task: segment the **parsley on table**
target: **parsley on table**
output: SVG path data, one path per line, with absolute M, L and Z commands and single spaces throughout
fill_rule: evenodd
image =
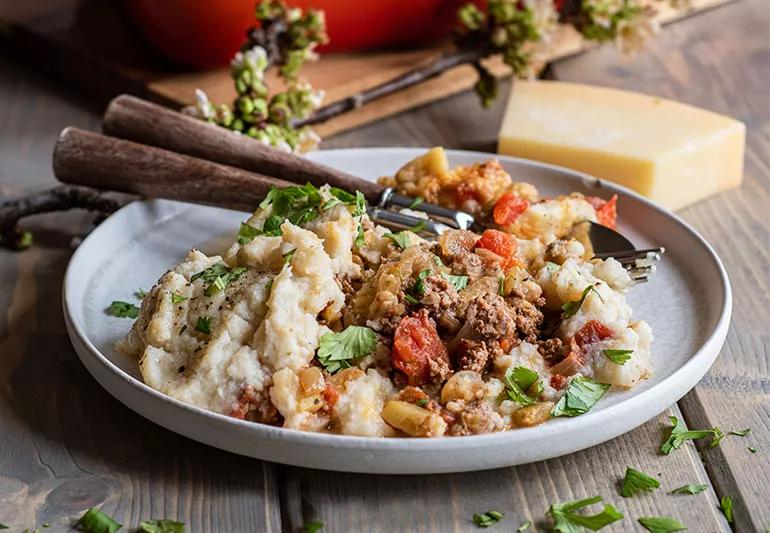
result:
M 0 523 L 0 529 L 10 529 L 10 526 L 8 526 L 2 523 Z
M 720 501 L 720 508 L 726 519 L 729 524 L 734 524 L 733 505 L 732 497 L 728 496 L 723 496 Z
M 452 275 L 442 272 L 441 275 L 445 279 L 459 292 L 466 288 L 468 284 L 469 280 L 468 276 L 462 275 Z M 436 258 L 440 265 L 441 260 L 437 257 Z
M 304 523 L 300 533 L 315 533 L 319 531 L 324 528 L 324 523 L 316 520 Z
M 532 370 L 521 366 L 517 366 L 508 368 L 505 374 L 505 380 L 507 387 L 507 391 L 509 398 L 523 406 L 527 406 L 535 403 L 536 399 L 528 394 L 531 388 L 534 395 L 538 395 L 542 390 L 542 383 L 540 383 L 538 374 Z
M 243 245 L 253 241 L 254 238 L 262 234 L 262 230 L 242 222 L 239 227 L 238 238 L 237 240 L 238 244 Z
M 195 330 L 205 334 L 211 334 L 211 317 L 205 316 L 199 316 L 196 322 Z
M 757 452 L 757 448 L 752 446 L 749 446 L 748 449 L 751 453 L 755 453 Z
M 124 318 L 130 318 L 134 319 L 138 317 L 140 308 L 128 302 L 122 301 L 112 301 L 110 305 L 106 310 L 107 314 L 115 317 Z
M 751 427 L 743 430 L 734 430 L 729 432 L 729 435 L 732 435 L 744 437 L 748 435 L 751 431 Z
M 111 517 L 100 510 L 91 507 L 79 520 L 77 525 L 84 531 L 87 533 L 113 533 L 119 530 L 122 526 Z
M 601 495 L 581 500 L 554 504 L 548 510 L 547 515 L 551 516 L 554 522 L 553 531 L 560 533 L 580 533 L 584 527 L 596 531 L 623 518 L 623 514 L 611 505 L 606 503 L 601 512 L 594 515 L 588 515 L 578 514 L 577 511 L 591 505 L 602 502 Z
M 492 510 L 485 513 L 477 513 L 473 515 L 472 520 L 474 524 L 478 527 L 482 528 L 486 528 L 491 526 L 499 522 L 504 518 L 504 514 L 498 511 Z
M 584 414 L 590 410 L 599 400 L 610 387 L 610 385 L 598 383 L 587 377 L 582 376 L 572 379 L 566 392 L 554 407 L 551 412 L 551 416 L 555 417 L 564 416 L 572 417 Z
M 575 315 L 581 307 L 589 293 L 589 292 L 594 291 L 601 298 L 600 294 L 593 284 L 587 286 L 582 293 L 581 296 L 578 300 L 565 303 L 562 307 L 563 312 L 562 315 L 564 319 L 569 318 Z
M 411 243 L 410 232 L 405 230 L 394 233 L 385 233 L 383 236 L 393 241 L 400 249 L 404 250 L 409 247 L 410 243 Z
M 677 488 L 669 492 L 669 494 L 684 494 L 695 495 L 705 491 L 709 488 L 706 484 L 688 484 Z
M 329 373 L 333 373 L 343 368 L 349 367 L 347 360 L 359 358 L 374 352 L 377 342 L 376 334 L 369 327 L 355 326 L 349 326 L 340 333 L 326 333 L 320 338 L 317 356 L 319 360 Z
M 669 419 L 672 426 L 670 434 L 666 441 L 662 444 L 660 449 L 663 454 L 668 455 L 672 450 L 677 449 L 687 440 L 693 440 L 703 438 L 710 436 L 713 437 L 708 447 L 714 447 L 719 444 L 724 435 L 719 428 L 714 428 L 706 430 L 686 430 L 677 417 L 671 415 Z
M 612 362 L 619 365 L 622 365 L 627 362 L 630 358 L 634 350 L 616 349 L 604 349 L 603 354 Z
M 688 528 L 675 519 L 668 517 L 642 517 L 637 520 L 644 528 L 652 533 L 671 533 L 685 530 Z
M 656 479 L 644 473 L 630 467 L 627 467 L 620 494 L 626 498 L 631 497 L 642 492 L 650 492 L 660 487 L 660 482 Z
M 168 519 L 154 519 L 152 520 L 144 521 L 140 523 L 137 533 L 184 533 L 185 531 L 184 523 Z
M 413 209 L 418 206 L 424 202 L 423 198 L 419 196 L 416 196 L 409 205 L 408 208 Z

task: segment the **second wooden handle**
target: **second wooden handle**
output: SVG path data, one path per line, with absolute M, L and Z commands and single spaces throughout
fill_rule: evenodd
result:
M 272 186 L 285 187 L 295 184 L 227 166 L 149 146 L 69 127 L 61 132 L 55 144 L 53 158 L 54 173 L 59 180 L 66 183 L 147 196 L 205 204 L 245 211 L 254 211 Z

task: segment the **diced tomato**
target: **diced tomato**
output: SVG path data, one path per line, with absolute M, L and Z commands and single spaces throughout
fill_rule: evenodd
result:
M 338 392 L 334 386 L 331 382 L 327 382 L 325 387 L 322 392 L 322 396 L 326 404 L 329 408 L 333 408 L 340 396 Z
M 613 331 L 606 325 L 596 320 L 591 320 L 578 330 L 574 336 L 574 340 L 578 347 L 581 348 L 586 345 L 608 339 L 613 337 Z
M 449 360 L 447 351 L 438 334 L 434 323 L 424 310 L 410 316 L 404 317 L 396 328 L 391 355 L 393 367 L 405 374 L 408 378 L 410 385 L 421 385 L 430 379 L 431 360 L 448 366 Z
M 483 232 L 481 238 L 475 243 L 475 248 L 481 248 L 486 249 L 503 258 L 501 266 L 505 271 L 518 263 L 516 256 L 518 244 L 514 237 L 502 231 L 492 229 L 488 229 Z
M 586 199 L 594 208 L 596 213 L 597 221 L 601 224 L 612 229 L 616 229 L 617 213 L 617 195 L 613 195 L 608 201 L 601 198 L 591 196 L 587 196 Z
M 528 209 L 530 204 L 528 200 L 522 198 L 508 191 L 500 197 L 493 208 L 493 218 L 496 224 L 503 226 L 507 226 L 513 224 L 520 215 Z

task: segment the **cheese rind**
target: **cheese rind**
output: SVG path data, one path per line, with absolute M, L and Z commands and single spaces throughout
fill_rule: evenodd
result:
M 516 82 L 501 126 L 498 149 L 503 154 L 537 160 L 570 168 L 629 187 L 671 209 L 678 209 L 708 196 L 740 185 L 742 180 L 745 137 L 745 125 L 740 121 L 688 105 L 647 95 L 599 87 L 558 82 L 544 81 L 540 82 Z

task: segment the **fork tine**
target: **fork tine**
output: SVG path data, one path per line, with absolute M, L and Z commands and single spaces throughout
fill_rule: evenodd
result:
M 603 252 L 595 254 L 595 257 L 603 259 L 610 257 L 612 257 L 619 261 L 632 260 L 639 258 L 654 257 L 657 261 L 664 252 L 665 254 L 665 248 L 661 247 L 660 248 L 656 248 L 637 250 L 630 250 L 615 252 Z

